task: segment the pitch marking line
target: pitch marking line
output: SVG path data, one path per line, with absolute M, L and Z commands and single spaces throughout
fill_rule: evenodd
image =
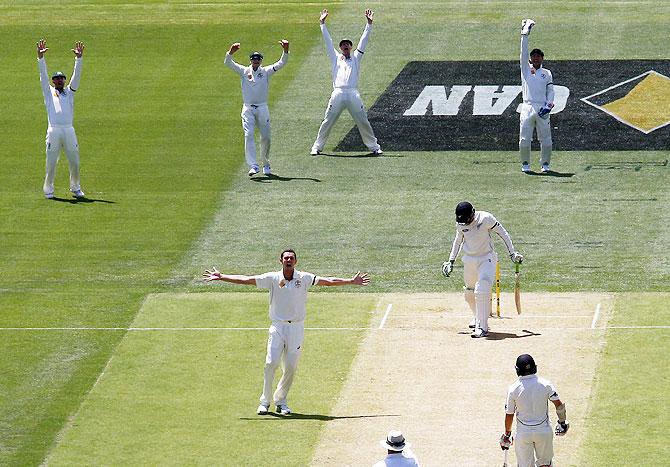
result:
M 595 327 L 599 317 L 601 309 L 601 303 L 598 303 L 596 307 L 591 325 L 591 329 L 595 329 Z
M 390 313 L 392 308 L 392 304 L 390 302 L 389 305 L 387 307 L 386 311 L 380 324 L 378 329 L 383 329 L 387 319 Z

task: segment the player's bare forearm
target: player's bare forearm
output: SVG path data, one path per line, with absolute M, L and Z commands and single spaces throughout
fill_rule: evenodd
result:
M 512 427 L 514 416 L 514 414 L 506 414 L 505 419 L 505 430 L 506 432 L 510 432 L 512 431 Z
M 206 270 L 203 276 L 205 281 L 211 281 L 220 280 L 226 282 L 242 285 L 256 285 L 255 276 L 235 275 L 221 274 L 215 267 L 210 270 Z
M 356 272 L 358 273 L 349 279 L 333 277 L 320 277 L 317 285 L 328 286 L 360 285 L 364 286 L 369 284 L 370 279 L 368 273 L 364 273 Z

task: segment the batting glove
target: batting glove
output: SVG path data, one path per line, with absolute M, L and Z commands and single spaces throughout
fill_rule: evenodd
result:
M 522 263 L 523 259 L 523 257 L 520 253 L 516 252 L 513 253 L 509 255 L 513 263 Z
M 500 441 L 500 446 L 503 451 L 508 450 L 511 446 L 513 443 L 513 438 L 511 434 L 511 432 L 506 432 L 501 436 Z
M 564 422 L 558 421 L 555 428 L 555 435 L 558 436 L 564 436 L 567 432 L 570 426 L 568 422 L 566 421 Z
M 522 21 L 522 25 L 521 34 L 524 35 L 529 35 L 530 32 L 535 23 L 532 19 L 526 19 Z
M 543 119 L 547 119 L 551 111 L 551 108 L 547 106 L 543 106 L 538 112 L 538 116 Z
M 453 270 L 453 266 L 454 262 L 452 261 L 444 261 L 442 267 L 442 273 L 445 277 L 449 277 L 451 273 Z

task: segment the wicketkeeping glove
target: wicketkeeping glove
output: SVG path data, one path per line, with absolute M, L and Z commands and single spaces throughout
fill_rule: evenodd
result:
M 551 108 L 547 106 L 544 106 L 537 112 L 539 117 L 543 119 L 547 119 L 551 111 Z
M 509 449 L 513 443 L 513 438 L 511 434 L 511 432 L 506 432 L 501 436 L 500 441 L 500 446 L 503 451 Z
M 451 273 L 453 270 L 453 261 L 444 261 L 442 267 L 442 273 L 445 277 L 449 277 Z
M 522 25 L 521 34 L 524 35 L 528 35 L 530 32 L 535 23 L 532 19 L 526 19 L 522 21 Z
M 558 421 L 555 428 L 555 435 L 558 436 L 564 436 L 567 432 L 570 426 L 568 422 L 567 421 L 563 422 Z
M 522 263 L 523 259 L 523 257 L 520 253 L 516 252 L 513 253 L 509 255 L 513 263 Z

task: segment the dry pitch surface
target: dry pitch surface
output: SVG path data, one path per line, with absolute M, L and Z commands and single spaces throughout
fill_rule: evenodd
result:
M 580 449 L 595 376 L 604 342 L 604 330 L 613 308 L 613 295 L 582 293 L 523 294 L 523 314 L 517 315 L 512 294 L 502 294 L 502 319 L 491 319 L 488 339 L 471 339 L 467 325 L 471 317 L 461 294 L 391 294 L 382 296 L 378 305 L 378 319 L 362 344 L 340 398 L 331 415 L 339 417 L 327 424 L 313 458 L 312 465 L 371 465 L 386 455 L 379 443 L 390 429 L 402 429 L 422 466 L 481 466 L 502 465 L 503 455 L 498 445 L 498 439 L 503 429 L 504 407 L 507 388 L 515 380 L 514 361 L 520 353 L 531 353 L 537 362 L 540 374 L 553 382 L 567 407 L 571 430 L 567 436 L 554 439 L 555 465 L 579 465 Z M 551 409 L 549 418 L 554 426 L 557 417 Z M 514 453 L 510 452 L 509 465 L 516 465 Z

